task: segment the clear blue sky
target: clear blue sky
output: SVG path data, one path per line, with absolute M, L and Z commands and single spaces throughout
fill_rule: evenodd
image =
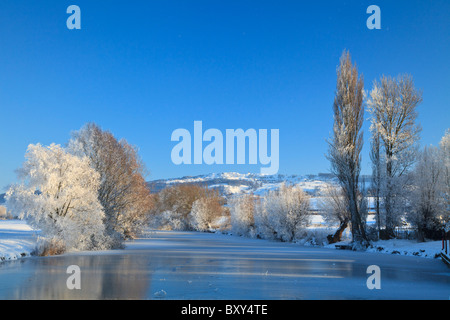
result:
M 78 130 L 85 122 L 94 122 L 140 148 L 140 154 L 151 173 L 148 180 L 224 171 L 259 172 L 261 165 L 206 165 L 176 166 L 171 162 L 170 153 L 175 143 L 170 141 L 171 132 L 179 127 L 193 130 L 193 120 L 202 120 L 204 128 L 231 129 L 280 129 L 280 173 L 295 174 L 327 172 L 330 166 L 324 155 L 327 149 L 326 141 L 332 126 L 332 108 L 336 79 L 336 66 L 343 50 L 348 49 L 364 76 L 366 90 L 383 74 L 395 76 L 400 73 L 410 73 L 423 94 L 419 120 L 423 127 L 422 145 L 437 144 L 450 124 L 450 4 L 449 0 L 417 1 L 269 1 L 217 0 L 99 1 L 85 0 L 59 1 L 2 0 L 0 4 L 0 191 L 15 180 L 14 170 L 22 164 L 28 143 L 66 143 L 72 130 Z M 366 8 L 374 3 L 381 8 L 382 30 L 368 30 Z M 67 7 L 73 3 L 81 8 L 81 30 L 66 29 Z M 368 121 L 365 126 L 364 172 L 370 173 Z

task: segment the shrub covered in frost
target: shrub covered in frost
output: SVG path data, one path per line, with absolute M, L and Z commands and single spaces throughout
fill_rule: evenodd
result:
M 258 234 L 263 238 L 270 239 L 277 239 L 283 241 L 292 241 L 301 237 L 301 231 L 309 224 L 309 197 L 301 188 L 294 186 L 286 186 L 284 183 L 279 189 L 270 191 L 261 201 L 257 203 L 255 213 L 255 223 Z

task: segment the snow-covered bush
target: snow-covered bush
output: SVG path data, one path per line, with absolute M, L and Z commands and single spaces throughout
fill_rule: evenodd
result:
M 296 239 L 296 243 L 307 246 L 323 246 L 328 245 L 328 240 L 327 238 L 329 234 L 333 232 L 333 229 L 329 228 L 304 228 L 300 233 L 297 240 Z
M 190 184 L 177 185 L 164 189 L 157 194 L 155 198 L 155 205 L 152 211 L 150 224 L 158 229 L 175 230 L 205 230 L 209 228 L 213 221 L 217 220 L 220 216 L 224 214 L 223 207 L 223 200 L 216 191 L 202 186 Z M 205 199 L 198 202 L 196 202 L 201 199 Z
M 283 241 L 292 241 L 301 237 L 301 231 L 309 224 L 309 197 L 301 188 L 294 186 L 286 186 L 284 183 L 279 189 L 271 191 L 257 204 L 255 212 L 255 223 L 258 233 L 262 238 L 273 239 L 277 239 Z
M 155 225 L 158 229 L 167 230 L 177 230 L 179 231 L 188 230 L 190 225 L 186 219 L 178 212 L 176 211 L 167 210 L 156 216 L 156 218 L 158 221 Z
M 220 200 L 218 196 L 211 196 L 207 197 L 203 197 L 197 200 L 193 203 L 192 208 L 190 215 L 190 221 L 191 225 L 194 230 L 203 231 L 208 231 L 213 229 L 213 224 L 219 217 L 223 216 L 224 211 Z
M 104 233 L 105 229 L 103 222 L 104 214 L 103 209 L 97 198 L 97 192 L 99 185 L 99 174 L 91 167 L 87 158 L 81 158 L 68 153 L 61 146 L 53 144 L 47 147 L 36 145 L 29 145 L 26 155 L 26 160 L 19 172 L 20 184 L 13 185 L 8 191 L 6 197 L 8 209 L 15 215 L 25 219 L 33 227 L 41 230 L 41 234 L 47 239 L 48 243 L 57 243 L 66 250 L 86 250 L 101 249 L 108 246 L 108 240 Z
M 239 235 L 246 236 L 254 237 L 256 235 L 254 215 L 255 209 L 255 200 L 253 194 L 238 194 L 230 199 L 228 202 L 230 212 L 231 224 L 232 232 Z

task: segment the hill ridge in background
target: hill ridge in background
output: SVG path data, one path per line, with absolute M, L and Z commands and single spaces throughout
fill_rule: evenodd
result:
M 281 174 L 273 175 L 267 175 L 252 173 L 243 174 L 234 172 L 226 172 L 222 173 L 216 173 L 194 176 L 187 176 L 179 178 L 152 180 L 147 183 L 152 192 L 157 192 L 167 187 L 179 184 L 188 184 L 186 183 L 201 185 L 219 190 L 222 194 L 227 195 L 243 192 L 251 192 L 257 194 L 263 194 L 270 190 L 278 188 L 283 183 L 300 186 L 303 190 L 309 194 L 314 195 L 323 187 L 328 183 L 337 182 L 332 175 L 327 173 L 320 173 L 316 175 L 285 175 Z
M 249 173 L 245 174 L 233 172 L 225 172 L 221 173 L 215 173 L 193 176 L 187 176 L 176 178 L 152 180 L 147 182 L 151 192 L 156 193 L 167 187 L 173 186 L 179 184 L 194 184 L 203 185 L 207 187 L 217 189 L 222 195 L 230 195 L 242 192 L 246 193 L 250 192 L 261 195 L 271 190 L 279 188 L 282 183 L 297 185 L 310 195 L 315 196 L 320 190 L 324 186 L 329 183 L 335 183 L 336 179 L 330 173 L 325 173 L 302 175 L 286 175 L 282 174 L 272 175 L 266 175 L 254 173 Z M 5 203 L 5 193 L 0 194 L 0 205 Z M 368 187 L 371 180 L 371 176 L 363 176 Z

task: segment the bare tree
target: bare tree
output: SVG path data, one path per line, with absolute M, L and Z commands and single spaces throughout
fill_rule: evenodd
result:
M 334 116 L 333 134 L 330 140 L 328 140 L 329 148 L 327 156 L 331 164 L 331 171 L 337 178 L 346 195 L 349 211 L 351 215 L 352 236 L 354 242 L 361 244 L 367 244 L 367 239 L 364 224 L 360 213 L 359 202 L 360 195 L 359 188 L 359 178 L 361 167 L 361 158 L 360 154 L 363 146 L 363 137 L 362 126 L 364 119 L 364 109 L 363 105 L 364 99 L 364 83 L 363 78 L 358 76 L 357 67 L 352 65 L 350 55 L 348 51 L 344 51 L 340 59 L 340 64 L 337 70 L 337 86 L 333 108 Z
M 414 163 L 421 129 L 420 125 L 416 122 L 417 116 L 417 108 L 422 100 L 422 93 L 415 89 L 412 77 L 408 75 L 400 75 L 396 79 L 389 77 L 383 76 L 380 82 L 375 81 L 368 101 L 368 105 L 371 116 L 372 128 L 375 137 L 379 137 L 384 156 L 385 169 L 382 179 L 383 189 L 383 204 L 385 212 L 385 219 L 386 235 L 389 239 L 394 236 L 394 228 L 398 224 L 402 208 L 396 204 L 402 203 L 395 198 L 400 198 L 403 190 L 402 186 L 403 175 L 409 171 Z

